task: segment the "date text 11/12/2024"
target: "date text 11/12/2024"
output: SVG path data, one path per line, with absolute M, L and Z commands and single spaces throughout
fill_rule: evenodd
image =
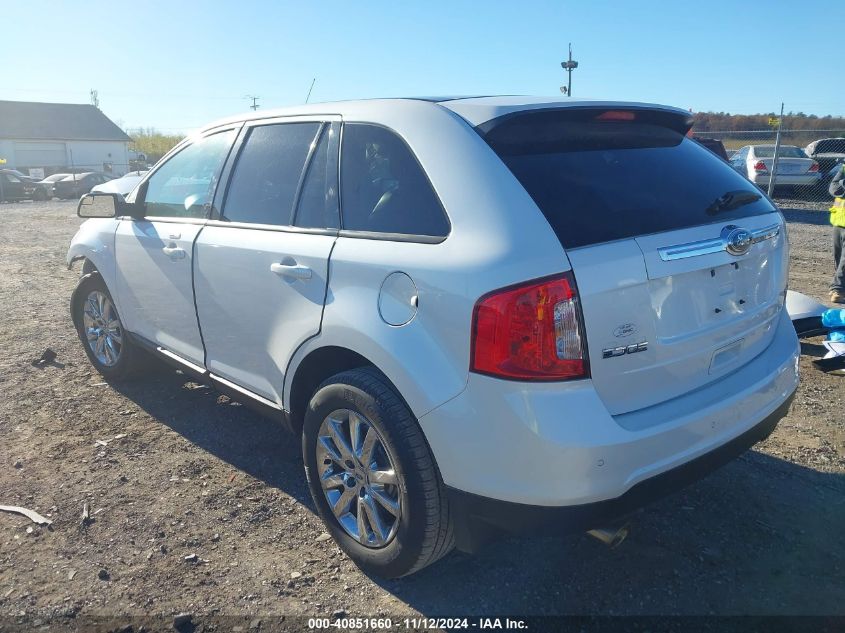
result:
M 422 630 L 460 629 L 497 630 L 523 630 L 529 628 L 525 620 L 508 618 L 480 618 L 476 619 L 462 618 L 423 617 L 417 618 L 403 618 L 395 621 L 390 618 L 355 618 L 345 617 L 336 619 L 326 618 L 308 618 L 308 630 L 334 629 L 347 630 L 370 630 L 375 631 L 397 629 Z

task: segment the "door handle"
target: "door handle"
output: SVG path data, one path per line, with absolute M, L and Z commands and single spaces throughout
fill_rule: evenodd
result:
M 290 265 L 278 263 L 273 263 L 270 267 L 271 272 L 277 275 L 293 279 L 306 280 L 311 279 L 312 275 L 312 270 L 306 266 L 295 264 Z
M 181 248 L 177 246 L 167 246 L 162 248 L 162 251 L 169 257 L 174 260 L 179 259 L 184 259 L 186 256 L 186 252 Z

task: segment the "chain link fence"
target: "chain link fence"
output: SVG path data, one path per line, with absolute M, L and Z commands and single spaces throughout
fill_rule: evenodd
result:
M 731 166 L 767 193 L 774 173 L 774 185 L 771 196 L 780 207 L 827 211 L 834 200 L 827 190 L 832 179 L 845 162 L 845 130 L 839 129 L 823 130 L 801 130 L 781 129 L 780 134 L 780 146 L 776 145 L 777 129 L 762 130 L 734 131 L 694 131 L 694 137 L 703 141 L 713 149 L 714 144 L 705 139 L 713 139 L 722 143 Z

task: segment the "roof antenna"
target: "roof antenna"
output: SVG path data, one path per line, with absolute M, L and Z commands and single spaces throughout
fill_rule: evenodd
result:
M 309 101 L 314 85 L 316 81 L 316 77 L 313 79 L 306 98 L 305 103 L 307 104 Z

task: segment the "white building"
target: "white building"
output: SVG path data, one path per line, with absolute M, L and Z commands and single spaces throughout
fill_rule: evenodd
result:
M 101 171 L 120 176 L 130 170 L 128 146 L 131 140 L 121 129 L 93 105 L 5 101 L 0 101 L 0 168 L 12 168 L 27 173 L 32 170 L 32 176 L 41 173 L 47 175 L 71 169 L 78 171 Z

